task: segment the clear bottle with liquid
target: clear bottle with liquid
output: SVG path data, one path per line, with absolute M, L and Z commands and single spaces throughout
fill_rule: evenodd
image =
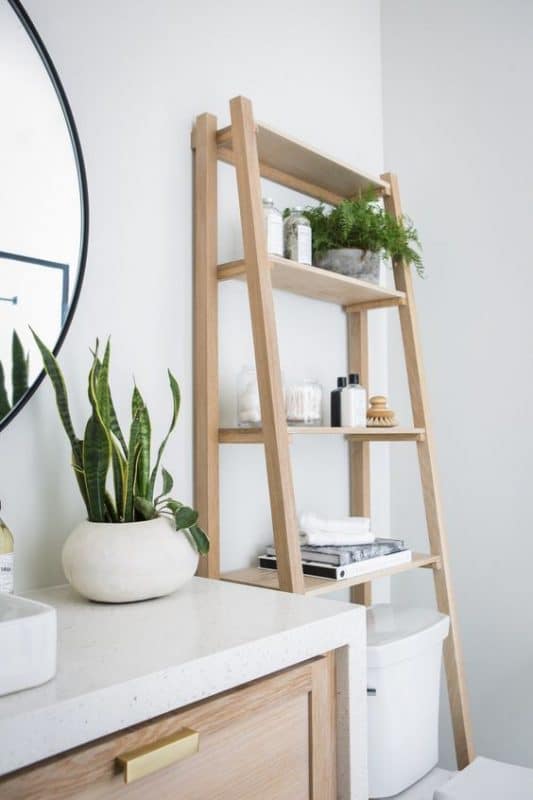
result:
M 286 218 L 284 222 L 284 253 L 286 258 L 307 265 L 311 265 L 312 261 L 312 232 L 310 222 L 304 214 L 302 206 L 296 206 Z
M 270 198 L 263 198 L 263 209 L 265 233 L 267 244 L 267 250 L 269 254 L 283 256 L 283 220 L 281 212 L 274 206 L 274 201 Z
M 0 517 L 0 592 L 7 593 L 12 593 L 14 589 L 14 539 L 10 530 Z
M 342 390 L 341 395 L 341 423 L 342 427 L 366 427 L 367 401 L 367 391 L 359 384 L 359 374 L 355 373 L 350 373 L 347 387 Z

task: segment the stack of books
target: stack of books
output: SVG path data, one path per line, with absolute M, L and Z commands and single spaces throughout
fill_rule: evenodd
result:
M 412 556 L 411 552 L 405 545 L 404 540 L 396 539 L 376 538 L 373 543 L 369 544 L 342 546 L 314 546 L 306 544 L 301 544 L 302 565 L 304 574 L 312 576 L 334 580 L 341 580 L 359 576 L 409 562 Z M 260 568 L 272 570 L 276 570 L 277 566 L 275 547 L 271 545 L 266 548 L 265 554 L 259 556 L 258 563 Z

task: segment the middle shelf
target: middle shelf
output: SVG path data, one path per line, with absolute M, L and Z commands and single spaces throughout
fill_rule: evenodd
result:
M 342 435 L 353 441 L 383 442 L 402 441 L 424 441 L 425 435 L 425 430 L 421 428 L 394 427 L 390 428 L 355 428 L 316 426 L 310 425 L 306 426 L 288 426 L 288 435 Z M 247 428 L 219 428 L 219 443 L 224 444 L 246 444 L 263 443 L 264 437 L 262 429 L 253 427 Z
M 405 294 L 394 289 L 390 289 L 325 269 L 298 263 L 272 254 L 269 258 L 272 287 L 310 298 L 341 305 L 346 308 L 354 307 L 363 308 L 376 308 L 403 305 L 405 301 Z M 240 279 L 244 280 L 246 276 L 246 266 L 243 260 L 218 265 L 218 280 Z

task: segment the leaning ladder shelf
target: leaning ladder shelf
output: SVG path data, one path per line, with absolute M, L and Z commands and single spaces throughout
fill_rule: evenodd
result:
M 433 440 L 430 428 L 410 268 L 402 262 L 394 263 L 395 289 L 391 290 L 268 255 L 263 227 L 261 176 L 331 205 L 371 188 L 382 196 L 386 209 L 398 218 L 402 214 L 397 180 L 391 173 L 374 178 L 255 121 L 250 101 L 240 96 L 230 101 L 231 126 L 218 130 L 216 117 L 204 113 L 197 118 L 192 136 L 195 164 L 195 490 L 201 523 L 209 532 L 212 547 L 198 570 L 205 576 L 299 593 L 316 594 L 350 587 L 352 601 L 371 604 L 371 580 L 423 567 L 433 571 L 438 609 L 450 617 L 450 633 L 445 643 L 444 654 L 458 765 L 463 769 L 474 757 L 456 613 L 451 584 L 448 550 L 437 486 Z M 299 435 L 340 435 L 346 438 L 350 452 L 350 513 L 370 516 L 370 442 L 416 441 L 424 500 L 430 554 L 414 553 L 412 562 L 336 583 L 302 575 L 290 455 L 290 440 Z M 363 385 L 368 385 L 368 313 L 375 309 L 397 307 L 406 361 L 413 418 L 413 428 L 369 429 L 288 427 L 285 418 L 273 298 L 273 288 L 340 305 L 346 312 L 348 336 L 348 371 L 360 372 Z M 226 443 L 263 444 L 265 452 L 278 571 L 272 573 L 252 567 L 221 574 L 219 531 L 219 447 Z M 262 415 L 262 429 L 219 428 L 218 371 L 218 282 L 231 279 L 246 280 L 249 300 Z M 233 164 L 236 170 L 245 259 L 219 265 L 217 257 L 217 161 Z

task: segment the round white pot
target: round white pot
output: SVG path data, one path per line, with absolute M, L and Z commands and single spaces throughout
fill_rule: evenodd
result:
M 122 524 L 81 522 L 66 540 L 62 554 L 63 568 L 68 581 L 80 594 L 89 599 L 102 602 L 117 603 L 136 601 L 163 596 L 172 593 L 192 578 L 197 568 L 198 554 L 183 531 L 176 531 L 174 525 L 169 519 L 161 517 L 152 520 Z

